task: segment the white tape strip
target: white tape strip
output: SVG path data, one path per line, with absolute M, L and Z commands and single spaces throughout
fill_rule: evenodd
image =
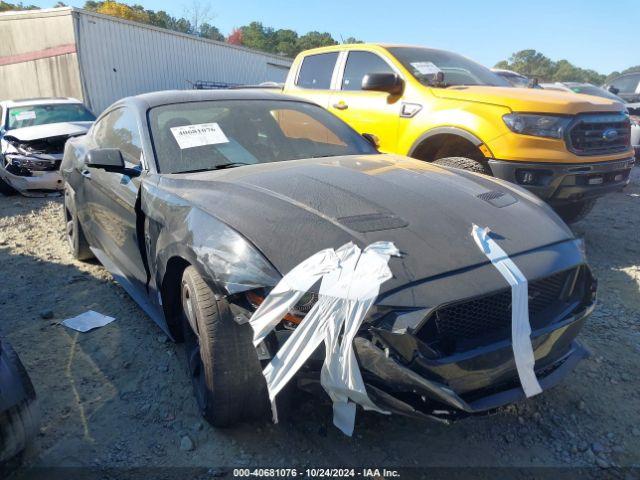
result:
M 391 242 L 375 242 L 363 251 L 351 242 L 336 250 L 330 249 L 319 252 L 297 266 L 280 281 L 249 321 L 254 330 L 254 344 L 258 345 L 309 288 L 322 278 L 317 302 L 263 371 L 274 411 L 274 421 L 278 421 L 274 399 L 324 340 L 326 352 L 325 360 L 321 373 L 321 384 L 334 403 L 334 424 L 348 435 L 352 435 L 355 421 L 356 403 L 362 405 L 365 409 L 388 413 L 381 410 L 368 398 L 353 349 L 353 340 L 364 319 L 379 293 L 380 285 L 392 276 L 388 263 L 390 256 L 400 254 Z
M 477 245 L 498 270 L 509 284 L 512 291 L 512 345 L 516 367 L 522 387 L 526 396 L 530 397 L 539 394 L 542 390 L 535 374 L 535 359 L 531 339 L 531 328 L 529 318 L 528 291 L 528 283 L 526 278 L 504 251 L 489 235 L 489 229 L 473 225 L 472 235 Z

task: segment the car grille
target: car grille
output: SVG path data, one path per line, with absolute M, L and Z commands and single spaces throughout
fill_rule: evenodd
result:
M 570 126 L 567 138 L 567 141 L 569 150 L 578 155 L 598 155 L 622 152 L 630 148 L 630 121 L 628 115 L 618 114 L 604 114 L 602 115 L 587 115 L 581 116 Z M 611 137 L 607 138 L 607 132 L 610 132 Z
M 496 337 L 509 338 L 511 329 L 511 288 L 507 288 L 485 296 L 443 306 L 434 312 L 417 334 L 420 339 L 431 344 L 437 344 L 439 348 L 448 353 L 465 350 L 465 345 L 470 348 L 475 344 L 488 337 Z M 576 277 L 576 269 L 571 269 L 528 283 L 530 321 L 534 328 L 540 328 L 551 322 L 554 315 L 545 315 L 549 309 L 564 304 L 563 298 L 569 297 L 571 292 L 565 290 L 565 286 Z

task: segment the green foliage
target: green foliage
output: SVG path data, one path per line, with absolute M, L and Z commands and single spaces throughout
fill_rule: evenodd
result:
M 587 82 L 597 85 L 604 84 L 606 76 L 590 69 L 583 69 L 574 65 L 567 60 L 553 61 L 541 53 L 529 48 L 512 54 L 508 61 L 504 60 L 497 63 L 494 68 L 509 69 L 532 78 L 537 78 L 542 82 Z
M 31 10 L 35 9 L 39 9 L 40 7 L 33 5 L 26 5 L 21 2 L 15 4 L 7 3 L 9 2 L 0 1 L 0 12 L 11 11 Z

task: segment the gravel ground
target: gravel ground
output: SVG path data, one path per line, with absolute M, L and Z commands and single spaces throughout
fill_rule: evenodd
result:
M 587 219 L 575 225 L 576 233 L 586 238 L 588 256 L 600 283 L 598 307 L 580 336 L 594 354 L 558 387 L 525 402 L 505 408 L 491 417 L 476 417 L 448 425 L 359 412 L 354 438 L 347 438 L 330 425 L 331 406 L 304 397 L 284 424 L 244 424 L 233 429 L 215 430 L 199 417 L 185 370 L 182 347 L 169 342 L 156 325 L 135 304 L 100 265 L 73 261 L 64 242 L 60 200 L 0 196 L 0 269 L 3 286 L 0 295 L 0 327 L 21 356 L 38 391 L 42 419 L 40 433 L 26 453 L 24 464 L 37 467 L 70 466 L 122 468 L 182 466 L 215 467 L 208 475 L 223 475 L 234 466 L 353 466 L 589 467 L 588 475 L 637 478 L 638 470 L 621 472 L 620 467 L 640 466 L 640 382 L 638 377 L 640 346 L 640 170 L 636 167 L 632 184 L 625 191 L 602 198 Z M 91 309 L 117 318 L 114 323 L 84 335 L 60 326 L 59 321 Z

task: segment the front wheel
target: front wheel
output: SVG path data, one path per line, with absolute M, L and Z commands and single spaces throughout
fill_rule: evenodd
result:
M 69 189 L 65 187 L 64 195 L 63 220 L 65 224 L 65 236 L 71 252 L 74 258 L 81 261 L 86 261 L 95 258 L 86 239 L 77 215 L 76 205 Z
M 218 299 L 193 266 L 189 266 L 184 271 L 181 284 L 182 318 L 188 369 L 197 403 L 202 414 L 209 423 L 217 427 L 230 426 L 245 418 L 258 418 L 264 416 L 269 406 L 266 384 L 257 354 L 252 342 L 252 331 L 249 324 L 240 325 L 235 321 L 226 299 Z
M 574 223 L 586 217 L 594 207 L 596 200 L 584 200 L 566 205 L 555 206 L 553 207 L 557 214 L 568 224 Z
M 479 160 L 465 157 L 448 157 L 444 158 L 439 158 L 431 163 L 438 165 L 456 168 L 482 174 L 488 175 L 492 174 L 488 166 Z

